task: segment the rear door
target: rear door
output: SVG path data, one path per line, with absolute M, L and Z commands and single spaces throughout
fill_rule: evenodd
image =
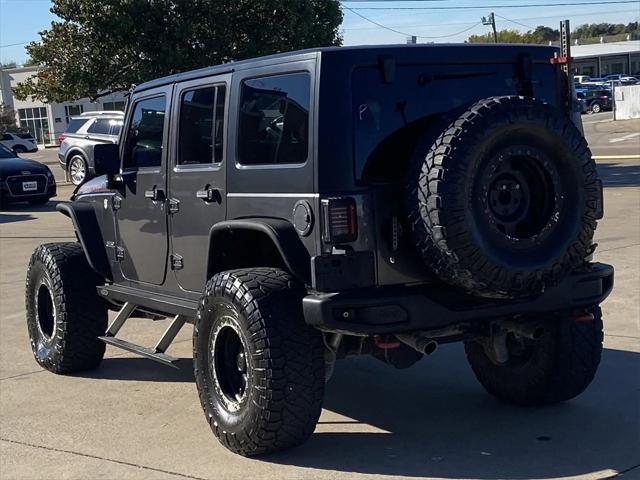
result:
M 159 285 L 164 282 L 168 249 L 166 206 L 166 182 L 167 142 L 169 127 L 169 110 L 172 86 L 167 86 L 143 92 L 132 100 L 131 112 L 126 124 L 127 133 L 123 137 L 123 144 L 120 149 L 122 161 L 122 182 L 117 199 L 116 218 L 118 234 L 117 256 L 120 260 L 122 275 L 129 280 Z
M 226 189 L 225 182 L 228 97 L 231 75 L 227 74 L 183 83 L 176 87 L 173 105 L 173 116 L 176 120 L 173 125 L 171 138 L 176 140 L 171 148 L 170 177 L 170 196 L 168 204 L 170 220 L 171 251 L 170 264 L 179 285 L 184 290 L 201 292 L 206 280 L 209 229 L 216 223 L 226 218 Z

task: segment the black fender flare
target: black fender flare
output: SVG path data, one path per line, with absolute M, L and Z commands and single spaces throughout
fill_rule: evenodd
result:
M 216 238 L 220 238 L 220 235 L 231 231 L 246 230 L 263 233 L 272 241 L 289 272 L 297 279 L 305 284 L 310 284 L 311 269 L 310 264 L 311 257 L 292 224 L 288 221 L 282 219 L 261 217 L 259 218 L 248 218 L 222 221 L 214 225 L 209 231 L 209 244 L 208 263 L 210 270 L 212 265 L 210 261 L 213 253 L 216 248 Z M 214 272 L 209 271 L 208 277 Z
M 78 202 L 72 203 L 58 203 L 55 210 L 57 210 L 72 220 L 75 232 L 82 247 L 90 267 L 97 273 L 109 280 L 113 279 L 110 265 L 100 227 L 96 217 L 94 209 L 92 205 L 88 203 Z

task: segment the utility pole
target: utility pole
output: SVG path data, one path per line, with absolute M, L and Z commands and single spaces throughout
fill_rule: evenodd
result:
M 496 28 L 495 20 L 495 16 L 493 12 L 492 11 L 488 17 L 482 17 L 481 21 L 483 25 L 491 25 L 492 27 L 494 39 L 494 43 L 498 43 L 497 33 Z

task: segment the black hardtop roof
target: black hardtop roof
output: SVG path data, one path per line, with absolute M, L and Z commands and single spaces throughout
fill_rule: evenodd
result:
M 486 54 L 501 52 L 502 56 L 506 52 L 512 53 L 525 51 L 536 52 L 536 57 L 541 55 L 551 57 L 558 47 L 542 45 L 524 44 L 478 44 L 445 43 L 441 44 L 400 44 L 378 45 L 364 45 L 341 47 L 322 47 L 275 54 L 227 63 L 174 74 L 149 81 L 136 86 L 134 92 L 145 90 L 182 81 L 186 81 L 213 75 L 218 75 L 244 69 L 310 59 L 314 58 L 319 54 L 325 55 L 344 54 L 390 54 L 401 53 L 406 54 L 413 50 L 441 51 L 444 57 L 448 58 L 453 51 L 464 51 L 467 55 L 473 51 L 473 56 L 487 58 Z

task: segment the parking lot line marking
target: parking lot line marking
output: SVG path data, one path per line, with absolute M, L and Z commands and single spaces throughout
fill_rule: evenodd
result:
M 609 143 L 615 143 L 620 142 L 631 139 L 635 137 L 640 136 L 640 132 L 635 132 L 623 136 L 621 137 L 614 138 L 609 140 Z
M 640 154 L 638 155 L 592 155 L 592 158 L 595 160 L 619 159 L 623 159 L 640 160 Z

